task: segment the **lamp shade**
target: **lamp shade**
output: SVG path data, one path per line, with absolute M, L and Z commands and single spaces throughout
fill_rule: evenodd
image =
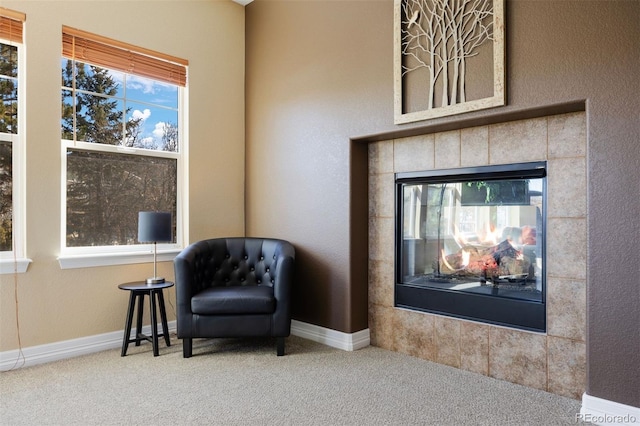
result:
M 140 211 L 138 217 L 138 242 L 172 242 L 172 229 L 171 212 Z

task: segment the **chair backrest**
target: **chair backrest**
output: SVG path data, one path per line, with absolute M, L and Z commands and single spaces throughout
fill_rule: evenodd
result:
M 278 262 L 286 256 L 294 257 L 294 250 L 292 245 L 286 241 L 275 239 L 243 237 L 217 238 L 198 241 L 187 248 L 179 255 L 190 260 L 194 280 L 200 288 L 215 286 L 235 286 L 258 285 L 272 286 L 276 279 Z

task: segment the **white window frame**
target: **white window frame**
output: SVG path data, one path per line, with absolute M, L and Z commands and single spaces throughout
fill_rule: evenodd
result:
M 102 144 L 74 141 L 61 139 L 61 215 L 60 252 L 57 258 L 61 269 L 68 269 L 153 262 L 154 253 L 153 244 L 120 245 L 116 246 L 73 247 L 66 247 L 67 203 L 66 197 L 67 185 L 67 148 L 73 148 L 96 152 L 122 153 L 165 158 L 175 158 L 177 162 L 176 243 L 157 243 L 157 261 L 171 261 L 187 245 L 188 225 L 188 216 L 187 212 L 188 198 L 188 88 L 177 85 L 178 95 L 178 116 L 179 138 L 178 152 L 157 151 Z
M 26 178 L 26 101 L 26 92 L 25 88 L 26 82 L 26 51 L 25 44 L 0 38 L 3 44 L 17 46 L 18 52 L 18 134 L 0 134 L 0 140 L 11 142 L 12 148 L 12 233 L 13 250 L 0 252 L 0 274 L 25 273 L 32 260 L 26 257 L 26 190 L 25 186 Z

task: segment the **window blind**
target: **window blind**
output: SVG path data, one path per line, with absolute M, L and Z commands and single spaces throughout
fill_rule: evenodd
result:
M 23 23 L 26 19 L 26 15 L 22 13 L 3 8 L 0 8 L 0 37 L 14 42 L 21 43 L 23 42 Z
M 62 55 L 67 58 L 144 77 L 182 86 L 186 86 L 187 60 L 175 57 L 108 38 L 65 26 L 62 28 Z

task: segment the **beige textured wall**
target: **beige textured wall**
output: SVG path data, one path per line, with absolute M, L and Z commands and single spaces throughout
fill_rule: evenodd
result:
M 349 333 L 367 328 L 366 227 L 366 144 L 358 142 L 389 139 L 388 133 L 418 133 L 423 123 L 393 126 L 393 0 L 348 1 L 298 1 L 255 0 L 247 6 L 247 232 L 254 235 L 269 234 L 292 240 L 298 251 L 298 282 L 294 299 L 296 319 Z M 640 64 L 640 2 L 630 0 L 604 1 L 570 1 L 506 0 L 506 62 L 507 105 L 498 110 L 509 113 L 573 101 L 587 101 L 587 172 L 592 183 L 588 190 L 587 317 L 587 394 L 640 407 L 640 334 L 639 250 L 640 172 L 639 140 L 640 80 L 637 75 Z M 495 109 L 428 121 L 428 125 L 455 126 L 456 121 L 474 119 L 479 126 Z
M 56 259 L 59 251 L 60 219 L 60 78 L 61 26 L 66 25 L 184 58 L 189 60 L 190 218 L 190 237 L 192 241 L 209 236 L 242 235 L 244 228 L 244 8 L 230 1 L 16 1 L 3 0 L 1 6 L 26 13 L 27 87 L 27 254 L 33 261 L 26 273 L 16 276 L 0 274 L 0 352 L 18 348 L 15 300 L 17 290 L 21 344 L 27 347 L 104 333 L 123 329 L 128 293 L 117 289 L 117 284 L 147 277 L 152 269 L 151 264 L 61 270 Z M 162 262 L 158 272 L 170 279 L 174 276 L 171 262 Z M 175 305 L 174 291 L 169 291 L 167 301 Z M 168 315 L 173 318 L 173 309 L 167 303 Z
M 296 262 L 300 285 L 295 290 L 294 316 L 299 320 L 346 332 L 354 332 L 366 328 L 366 287 L 356 294 L 349 276 L 354 254 L 350 250 L 350 170 L 351 148 L 348 137 L 366 134 L 390 126 L 393 120 L 392 29 L 393 21 L 392 2 L 257 1 L 247 5 L 247 235 L 273 235 L 288 239 L 297 246 Z M 353 309 L 361 311 L 355 318 Z M 361 282 L 366 282 L 366 276 L 360 276 Z

